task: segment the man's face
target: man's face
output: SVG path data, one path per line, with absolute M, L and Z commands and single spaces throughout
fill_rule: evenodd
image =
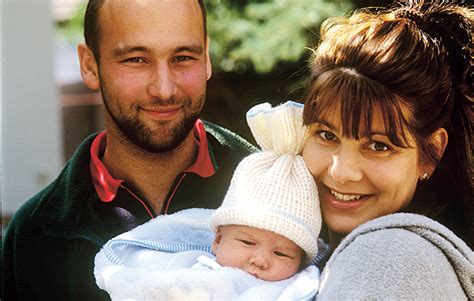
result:
M 202 110 L 205 98 L 206 82 L 211 77 L 211 71 L 201 12 L 198 3 L 193 0 L 170 1 L 128 0 L 119 1 L 115 0 L 105 2 L 99 13 L 100 39 L 99 43 L 100 63 L 98 67 L 100 86 L 107 112 L 106 120 L 108 129 L 116 129 L 119 134 L 139 147 L 150 152 L 165 152 L 176 148 L 190 133 Z

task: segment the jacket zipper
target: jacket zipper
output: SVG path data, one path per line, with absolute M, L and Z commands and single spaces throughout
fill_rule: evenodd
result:
M 183 173 L 177 182 L 172 191 L 172 192 L 168 198 L 166 202 L 166 206 L 164 212 L 162 209 L 162 214 L 167 214 L 171 201 L 177 190 L 180 185 L 187 174 L 188 173 Z

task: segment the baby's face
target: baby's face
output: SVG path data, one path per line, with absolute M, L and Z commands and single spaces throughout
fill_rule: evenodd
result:
M 282 280 L 291 277 L 299 270 L 303 256 L 303 250 L 292 241 L 284 237 L 273 232 L 252 227 L 235 225 L 227 225 L 219 227 L 212 248 L 218 263 L 223 266 L 239 268 L 263 280 L 274 281 Z

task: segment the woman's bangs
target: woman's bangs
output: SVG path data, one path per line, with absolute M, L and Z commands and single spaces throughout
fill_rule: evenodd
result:
M 408 129 L 408 119 L 403 112 L 401 108 L 403 103 L 397 95 L 380 84 L 361 75 L 353 69 L 345 68 L 341 68 L 327 72 L 313 82 L 313 86 L 307 97 L 305 104 L 305 124 L 310 124 L 318 120 L 335 120 L 329 116 L 335 116 L 339 110 L 340 116 L 340 123 L 343 136 L 354 139 L 367 138 L 372 136 L 373 130 L 374 115 L 377 111 L 381 113 L 384 125 L 384 132 L 393 144 L 400 147 L 409 147 L 406 132 Z

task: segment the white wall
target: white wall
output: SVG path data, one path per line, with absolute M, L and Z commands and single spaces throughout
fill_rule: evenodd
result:
M 3 0 L 2 23 L 2 67 L 3 71 L 2 84 L 2 150 L 3 168 L 2 172 L 3 180 L 3 215 L 7 216 L 12 214 L 21 204 L 55 178 L 61 167 L 62 157 L 61 144 L 60 107 L 56 89 L 53 79 L 53 28 L 49 1 L 45 0 Z
M 3 92 L 2 88 L 3 80 L 3 75 L 2 71 L 3 69 L 2 60 L 3 38 L 3 4 L 4 3 L 0 2 L 0 16 L 2 16 L 0 19 L 0 75 L 0 124 L 3 124 L 3 118 L 2 120 L 3 110 Z M 2 143 L 3 139 L 2 135 L 3 131 L 3 125 L 0 128 L 0 208 L 4 207 L 3 206 L 3 150 Z

